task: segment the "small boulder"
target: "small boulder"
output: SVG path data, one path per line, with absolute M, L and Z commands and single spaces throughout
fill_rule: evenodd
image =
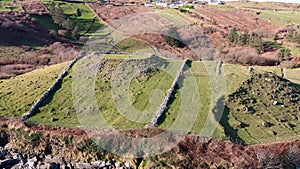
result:
M 69 35 L 69 31 L 67 30 L 58 30 L 58 35 L 65 37 L 68 37 Z

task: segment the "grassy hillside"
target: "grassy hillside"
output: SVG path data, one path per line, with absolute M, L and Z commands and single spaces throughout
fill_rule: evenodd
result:
M 51 16 L 47 15 L 32 15 L 30 16 L 38 20 L 38 22 L 49 30 L 53 30 L 57 31 L 61 29 L 62 29 L 59 25 L 55 24 L 52 19 Z
M 22 114 L 27 112 L 38 98 L 40 97 L 42 93 L 48 89 L 55 79 L 60 73 L 67 63 L 63 63 L 57 65 L 46 67 L 39 69 L 33 71 L 16 77 L 5 80 L 0 80 L 0 111 L 1 117 L 12 118 L 20 117 Z
M 280 26 L 295 25 L 299 25 L 300 23 L 300 11 L 281 11 L 267 10 L 263 10 L 260 15 L 260 18 L 264 19 L 276 25 Z
M 232 101 L 227 103 L 228 108 L 224 115 L 213 136 L 217 138 L 223 138 L 227 135 L 237 139 L 241 139 L 246 143 L 253 143 L 268 142 L 283 139 L 289 139 L 298 134 L 298 121 L 295 119 L 299 117 L 295 114 L 299 108 L 298 104 L 291 104 L 290 94 L 284 92 L 298 91 L 297 86 L 274 75 L 282 73 L 278 67 L 254 67 L 255 73 L 274 72 L 270 78 L 275 79 L 273 84 L 265 81 L 266 75 L 256 75 L 249 80 L 250 76 L 248 72 L 248 67 L 239 65 L 223 64 L 222 70 L 226 79 L 228 99 Z M 34 71 L 8 80 L 2 80 L 0 83 L 1 89 L 0 94 L 1 108 L 0 106 L 1 117 L 12 118 L 20 117 L 24 113 L 28 111 L 33 104 L 52 83 L 67 63 L 52 66 Z M 35 116 L 31 117 L 28 121 L 33 123 L 74 128 L 81 127 L 73 104 L 72 95 L 73 69 L 71 69 L 70 73 L 66 76 L 56 92 L 44 102 Z M 112 98 L 112 83 L 111 85 L 112 70 L 116 70 L 123 60 L 128 55 L 108 55 L 100 67 L 101 67 L 97 75 L 95 92 L 99 107 L 108 124 L 118 129 L 129 128 L 144 127 L 147 123 L 136 123 L 127 119 L 118 112 Z M 160 90 L 161 100 L 171 85 L 174 78 L 164 71 L 154 71 L 133 78 L 130 83 L 128 94 L 130 101 L 136 110 L 141 111 L 141 116 L 144 116 L 143 111 L 147 110 L 152 107 L 149 100 L 152 92 L 156 89 Z M 207 73 L 206 66 L 203 62 L 192 62 L 190 69 L 198 84 L 200 100 L 199 111 L 191 132 L 196 133 L 200 133 L 205 122 L 211 105 L 211 82 Z M 169 128 L 177 117 L 181 104 L 181 89 L 179 89 L 167 110 L 159 126 L 161 128 Z M 299 73 L 299 69 L 287 69 L 285 72 L 286 76 L 294 82 L 300 82 Z M 283 91 L 273 97 L 277 98 L 278 103 L 284 103 L 284 108 L 280 105 L 273 106 L 270 100 L 270 94 L 276 90 Z M 247 106 L 248 111 L 252 111 L 252 106 L 256 113 L 245 113 L 245 106 Z M 272 126 L 268 127 L 262 126 L 263 122 L 267 124 L 272 123 Z M 174 62 L 179 66 L 182 62 Z M 162 101 L 158 99 L 159 104 Z M 282 119 L 287 121 L 282 122 Z
M 280 140 L 283 141 L 297 136 L 300 131 L 298 118 L 299 118 L 300 88 L 296 85 L 272 73 L 264 73 L 262 74 L 254 74 L 251 78 L 244 82 L 236 92 L 229 96 L 228 103 L 228 112 L 226 112 L 229 119 L 230 126 L 225 127 L 225 131 L 227 127 L 228 132 L 232 136 L 236 133 L 239 138 L 232 138 L 235 139 L 241 139 L 246 143 L 258 143 L 276 141 Z
M 76 25 L 78 26 L 80 30 L 80 34 L 93 33 L 95 32 L 103 26 L 103 25 L 96 17 L 93 12 L 89 9 L 87 5 L 83 3 L 69 3 L 61 1 L 57 1 L 41 0 L 42 4 L 43 3 L 48 9 L 50 5 L 53 1 L 56 4 L 54 5 L 60 6 L 63 10 L 64 14 Z M 81 16 L 77 16 L 77 10 L 78 8 L 81 12 Z
M 21 9 L 19 5 L 20 4 L 15 4 L 14 5 L 13 0 L 1 0 L 0 3 L 0 11 L 20 11 Z
M 59 90 L 50 98 L 46 101 L 44 105 L 40 108 L 40 112 L 28 120 L 29 122 L 38 123 L 49 125 L 68 127 L 78 127 L 80 124 L 77 119 L 76 113 L 73 106 L 72 95 L 72 72 L 70 72 L 68 76 L 64 78 L 63 82 Z M 112 99 L 111 86 L 111 70 L 115 70 L 122 60 L 120 59 L 108 59 L 101 65 L 103 65 L 97 76 L 95 91 L 99 107 L 106 120 L 110 125 L 120 129 L 127 128 L 144 127 L 147 123 L 134 123 L 123 117 L 117 110 Z M 152 91 L 158 89 L 162 91 L 162 94 L 166 94 L 167 90 L 169 89 L 174 78 L 165 72 L 162 71 L 158 71 L 142 76 L 135 77 L 131 82 L 128 95 L 130 96 L 130 100 L 136 110 L 143 112 L 148 110 L 151 106 L 149 101 L 150 95 Z M 199 62 L 193 62 L 191 71 L 195 76 L 199 87 L 199 94 L 201 99 L 199 113 L 194 125 L 192 131 L 199 134 L 207 117 L 207 112 L 209 111 L 210 103 L 210 81 L 203 63 Z M 169 108 L 160 124 L 159 128 L 167 128 L 172 125 L 179 112 L 181 101 L 181 96 L 180 94 L 181 90 L 179 90 L 175 97 L 174 101 L 169 106 Z M 217 135 L 223 131 L 220 127 Z M 182 62 L 178 62 L 178 68 Z

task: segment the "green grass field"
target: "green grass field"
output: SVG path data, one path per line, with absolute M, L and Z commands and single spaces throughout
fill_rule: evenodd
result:
M 93 33 L 95 32 L 103 26 L 103 24 L 99 21 L 91 10 L 83 3 L 69 3 L 61 1 L 57 1 L 41 0 L 42 3 L 49 8 L 49 5 L 53 2 L 57 5 L 58 5 L 63 9 L 64 13 L 73 23 L 79 27 L 81 36 L 82 35 L 88 33 Z M 81 13 L 81 16 L 76 16 L 77 12 L 77 9 L 80 9 Z M 93 22 L 94 18 L 96 18 L 94 24 Z
M 267 10 L 263 10 L 260 15 L 261 18 L 272 23 L 276 25 L 282 26 L 291 25 L 299 25 L 300 23 L 300 11 L 281 11 Z
M 55 94 L 51 95 L 51 97 L 47 99 L 39 109 L 40 112 L 35 115 L 36 116 L 31 117 L 28 121 L 36 124 L 43 124 L 51 126 L 57 126 L 75 128 L 81 125 L 77 119 L 76 112 L 73 107 L 72 94 L 72 72 L 70 72 L 63 80 L 63 81 L 60 88 L 59 88 Z M 58 120 L 54 121 L 50 118 L 55 118 Z
M 263 2 L 247 1 L 246 3 L 241 1 L 231 1 L 233 2 L 228 1 L 227 4 L 233 6 L 237 8 L 247 9 L 251 9 L 268 10 L 273 10 L 277 9 L 278 10 L 285 11 L 292 10 L 299 11 L 298 6 L 298 4 L 286 3 L 268 2 Z
M 248 67 L 246 66 L 230 64 L 226 64 L 226 62 L 223 66 L 223 70 L 226 81 L 227 90 L 227 94 L 230 94 L 234 92 L 240 87 L 241 83 L 249 78 L 248 69 Z
M 290 44 L 285 44 L 286 47 L 291 50 L 291 54 L 294 56 L 296 56 L 300 57 L 300 48 L 298 44 L 292 43 L 288 43 Z
M 229 5 L 210 5 L 210 7 L 219 9 L 228 10 L 233 9 L 235 8 Z
M 116 45 L 117 50 L 122 51 L 131 52 L 135 52 L 143 49 L 150 48 L 151 48 L 151 45 L 143 41 L 133 38 L 126 38 L 116 44 L 115 47 Z
M 72 73 L 70 73 L 64 80 L 60 89 L 49 99 L 45 105 L 40 108 L 40 113 L 37 114 L 29 119 L 29 122 L 40 124 L 40 123 L 53 126 L 74 127 L 80 126 L 76 113 L 73 106 L 72 95 Z M 117 129 L 143 127 L 148 123 L 135 123 L 128 120 L 117 111 L 112 98 L 111 87 L 109 69 L 118 66 L 120 63 L 122 56 L 113 57 L 109 56 L 107 61 L 101 71 L 97 74 L 96 87 L 95 91 L 99 107 L 107 123 Z M 173 78 L 164 72 L 159 71 L 144 77 L 137 77 L 132 79 L 129 90 L 130 99 L 135 109 L 141 111 L 141 113 L 149 109 L 150 105 L 149 99 L 151 91 L 158 89 L 162 91 L 166 95 L 166 91 L 170 88 Z M 204 64 L 200 62 L 193 62 L 191 72 L 195 77 L 198 85 L 200 100 L 199 111 L 192 130 L 193 133 L 200 133 L 206 119 L 210 108 L 210 81 Z M 171 126 L 178 115 L 181 104 L 181 90 L 179 89 L 173 102 L 167 107 L 169 107 L 167 112 L 166 110 L 164 119 L 159 127 L 162 128 L 167 128 Z M 223 134 L 221 126 L 218 127 L 214 135 L 219 138 Z M 55 121 L 51 120 L 54 116 L 57 120 Z
M 300 75 L 299 77 L 300 72 L 300 68 L 296 68 L 298 69 L 286 69 L 285 76 L 286 74 L 286 78 L 287 78 L 291 81 L 295 83 L 300 84 Z
M 299 135 L 300 130 L 298 126 L 299 124 L 297 114 L 298 110 L 298 106 L 297 102 L 292 102 L 289 96 L 285 96 L 285 93 L 294 90 L 294 95 L 299 88 L 288 86 L 281 88 L 288 83 L 281 81 L 276 81 L 277 84 L 267 82 L 265 79 L 272 78 L 269 76 L 258 78 L 260 76 L 254 76 L 256 77 L 249 82 L 242 84 L 243 88 L 239 94 L 235 94 L 234 98 L 230 97 L 230 102 L 228 105 L 230 109 L 229 120 L 229 124 L 236 130 L 239 137 L 245 141 L 245 143 L 252 144 L 269 142 L 280 141 L 286 141 L 296 137 Z M 254 112 L 250 113 L 246 111 L 246 107 L 250 110 L 254 110 Z M 278 101 L 279 105 L 274 105 L 274 100 Z M 268 126 L 264 125 L 268 122 Z
M 1 117 L 10 118 L 16 118 L 28 111 L 33 104 L 52 83 L 67 63 L 52 66 L 34 71 L 11 79 L 1 81 L 0 84 Z M 242 122 L 251 125 L 245 129 L 238 129 L 236 134 L 248 143 L 258 143 L 274 141 L 286 138 L 291 139 L 297 136 L 298 133 L 292 131 L 285 125 L 279 125 L 275 118 L 285 118 L 280 114 L 271 116 L 267 113 L 261 110 L 262 114 L 257 116 L 232 112 L 228 115 L 227 125 L 233 128 L 237 128 Z M 43 103 L 36 115 L 27 120 L 32 123 L 73 128 L 81 127 L 73 104 L 72 95 L 73 69 L 64 79 L 61 85 L 56 92 Z M 129 55 L 108 55 L 106 60 L 100 72 L 97 73 L 95 84 L 95 92 L 99 108 L 107 123 L 117 129 L 144 127 L 148 123 L 137 123 L 129 120 L 118 112 L 112 98 L 111 70 L 115 70 L 125 57 Z M 144 116 L 143 111 L 148 110 L 151 106 L 149 99 L 152 93 L 155 89 L 159 89 L 161 94 L 165 94 L 170 87 L 173 79 L 170 75 L 162 71 L 158 71 L 144 76 L 134 77 L 131 81 L 128 91 L 128 95 L 133 106 L 137 110 L 141 111 L 141 116 Z M 191 74 L 195 77 L 199 90 L 199 95 L 200 99 L 199 106 L 199 110 L 193 126 L 191 132 L 197 134 L 201 133 L 211 107 L 211 81 L 207 73 L 206 67 L 208 65 L 201 62 L 192 62 L 191 67 Z M 223 71 L 226 80 L 227 94 L 231 94 L 237 90 L 243 82 L 249 78 L 248 67 L 239 65 L 223 64 Z M 159 127 L 166 129 L 170 127 L 178 117 L 182 99 L 182 91 L 180 88 L 175 95 L 175 97 L 169 105 L 164 117 Z M 294 82 L 300 84 L 299 69 L 286 69 L 286 76 Z M 217 125 L 217 128 L 213 134 L 215 138 L 225 139 L 224 128 L 224 119 L 221 125 Z M 280 69 L 276 67 L 254 67 L 256 72 L 262 72 L 266 71 L 281 74 Z M 264 119 L 276 124 L 270 129 L 255 126 L 261 125 Z M 281 111 L 280 107 L 273 107 L 264 111 L 275 112 Z M 274 137 L 272 131 L 279 133 Z M 131 58 L 139 58 L 137 55 Z M 235 106 L 237 109 L 240 105 Z M 176 63 L 180 65 L 180 62 Z
M 46 67 L 39 69 L 33 71 L 13 78 L 5 80 L 0 80 L 0 111 L 1 117 L 10 118 L 16 118 L 27 112 L 38 98 L 42 95 L 42 93 L 48 89 L 51 85 L 55 79 L 60 73 L 63 68 L 68 64 L 63 62 L 62 64 Z
M 1 0 L 0 3 L 0 11 L 20 11 L 21 9 L 19 5 L 20 4 L 14 4 L 12 0 Z
M 51 16 L 47 15 L 32 15 L 30 16 L 38 20 L 38 22 L 49 30 L 53 30 L 57 31 L 61 29 L 62 29 L 59 25 L 55 24 L 52 19 Z

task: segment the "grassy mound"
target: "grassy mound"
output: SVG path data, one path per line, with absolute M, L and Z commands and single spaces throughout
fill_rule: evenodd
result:
M 226 112 L 229 120 L 229 126 L 224 126 L 230 136 L 238 137 L 246 143 L 256 143 L 290 139 L 298 135 L 300 130 L 299 121 L 298 122 L 300 107 L 299 105 L 300 101 L 300 90 L 299 86 L 272 73 L 265 73 L 253 74 L 250 79 L 244 82 L 238 90 L 229 96 L 227 104 L 229 112 Z

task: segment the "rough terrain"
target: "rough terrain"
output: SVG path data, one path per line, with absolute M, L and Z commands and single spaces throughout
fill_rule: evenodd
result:
M 1 161 L 0 166 L 11 165 L 17 168 L 20 167 L 38 166 L 43 167 L 56 166 L 79 167 L 86 167 L 103 168 L 104 165 L 109 168 L 121 168 L 119 166 L 136 168 L 138 166 L 146 168 L 160 167 L 167 168 L 205 168 L 209 167 L 216 168 L 229 168 L 233 167 L 242 168 L 292 168 L 299 167 L 300 162 L 299 141 L 282 143 L 260 145 L 242 146 L 225 140 L 221 141 L 203 137 L 189 135 L 175 147 L 169 151 L 159 155 L 138 159 L 122 158 L 104 151 L 100 148 L 88 138 L 83 130 L 79 129 L 68 129 L 40 126 L 32 126 L 18 121 L 1 119 L 1 147 L 0 155 Z M 134 130 L 120 131 L 132 137 L 147 137 L 155 135 L 161 132 L 154 129 L 147 129 L 146 131 L 142 130 Z
M 73 59 L 79 52 L 79 48 L 75 45 L 68 43 L 67 41 L 60 38 L 59 37 L 55 38 L 50 35 L 48 29 L 38 23 L 36 19 L 32 18 L 29 14 L 27 14 L 20 12 L 0 12 L 0 36 L 1 34 L 0 43 L 1 44 L 0 51 L 0 79 L 12 77 L 21 74 L 28 72 L 37 68 L 41 66 L 50 65 L 60 63 Z

